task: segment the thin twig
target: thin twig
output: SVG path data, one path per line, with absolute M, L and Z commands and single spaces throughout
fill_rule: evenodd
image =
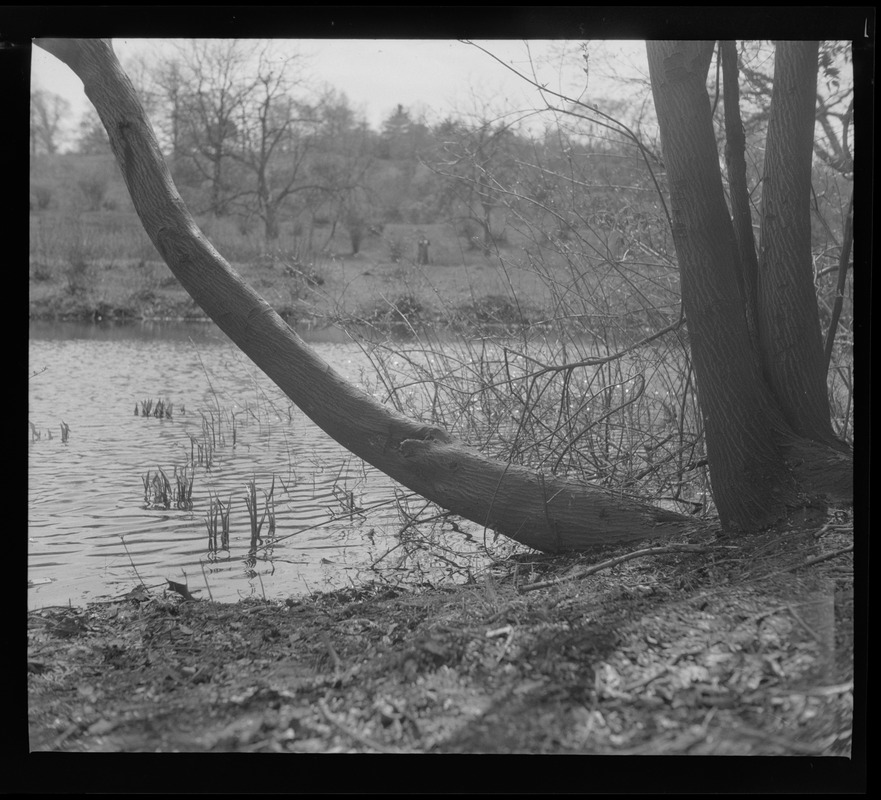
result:
M 671 215 L 655 174 L 650 162 L 650 157 L 655 158 L 654 154 L 650 153 L 639 137 L 623 123 L 608 114 L 599 110 L 596 105 L 591 106 L 550 89 L 544 84 L 539 83 L 537 78 L 531 79 L 489 51 L 472 41 L 466 41 L 466 43 L 482 51 L 519 77 L 539 90 L 548 110 L 588 120 L 600 126 L 619 133 L 630 139 L 639 150 L 645 163 L 655 187 L 669 225 L 671 229 L 673 225 Z M 559 108 L 552 105 L 544 96 L 545 94 L 554 96 L 570 104 L 569 108 Z M 608 124 L 587 114 L 580 114 L 573 110 L 575 106 L 580 106 L 593 114 L 610 121 Z
M 838 279 L 835 298 L 829 327 L 827 331 L 824 352 L 827 370 L 831 360 L 835 337 L 842 309 L 844 293 L 853 237 L 853 194 L 852 192 L 845 221 L 844 238 L 838 264 Z
M 559 584 L 569 580 L 579 579 L 639 557 L 685 552 L 705 553 L 718 549 L 731 549 L 731 546 L 705 546 L 681 544 L 675 544 L 659 547 L 653 547 L 631 552 L 593 565 L 573 574 L 558 578 L 526 585 L 518 588 L 521 593 L 529 592 Z
M 815 641 L 819 643 L 821 642 L 821 638 L 817 631 L 806 622 L 795 610 L 792 604 L 787 604 L 787 607 L 792 616 L 808 633 Z
M 784 572 L 794 572 L 800 569 L 811 566 L 819 563 L 853 551 L 855 546 L 850 545 L 841 549 L 817 556 L 802 563 L 788 569 Z
M 795 691 L 791 689 L 784 688 L 774 689 L 770 690 L 777 696 L 787 695 L 793 695 L 801 697 L 814 696 L 832 696 L 852 692 L 854 688 L 854 681 L 850 680 L 840 684 L 816 687 L 800 691 Z
M 322 639 L 330 655 L 334 665 L 334 671 L 336 675 L 342 672 L 342 663 L 326 632 L 322 632 Z
M 120 535 L 120 539 L 122 543 L 127 555 L 129 558 L 131 565 L 140 584 L 144 586 L 144 582 L 139 574 L 136 566 L 126 545 L 124 537 Z
M 515 380 L 535 379 L 549 373 L 554 373 L 570 371 L 576 368 L 592 366 L 600 366 L 621 359 L 628 354 L 644 347 L 655 340 L 682 327 L 685 321 L 684 314 L 681 313 L 679 319 L 675 322 L 633 344 L 611 355 L 587 358 L 572 362 L 556 365 L 547 365 L 537 359 L 514 350 L 509 351 L 540 366 L 538 370 L 495 383 L 488 384 L 486 388 L 496 388 L 508 385 Z
M 341 721 L 331 713 L 327 705 L 326 700 L 322 698 L 318 700 L 317 704 L 324 718 L 341 732 L 365 746 L 377 751 L 384 753 L 397 753 L 402 752 L 397 749 L 388 747 L 372 740 L 354 730 Z
M 741 734 L 752 738 L 759 739 L 771 744 L 788 749 L 795 753 L 803 755 L 819 755 L 823 753 L 824 747 L 820 744 L 806 743 L 798 741 L 793 738 L 775 734 L 748 726 L 741 723 L 733 730 L 737 734 Z
M 200 560 L 200 566 L 208 593 L 210 602 L 213 602 L 213 597 L 204 567 L 204 563 Z
M 664 675 L 673 668 L 670 666 L 664 666 L 654 672 L 632 683 L 623 688 L 622 693 L 629 694 L 636 690 L 645 686 Z

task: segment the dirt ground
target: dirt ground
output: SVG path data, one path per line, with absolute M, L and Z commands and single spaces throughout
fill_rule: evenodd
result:
M 848 764 L 854 748 L 854 632 L 853 525 L 843 514 L 810 531 L 787 530 L 743 541 L 710 530 L 628 559 L 633 547 L 575 556 L 520 556 L 495 565 L 473 584 L 394 590 L 377 584 L 277 603 L 250 600 L 230 605 L 187 599 L 172 587 L 157 595 L 138 588 L 117 599 L 80 608 L 51 607 L 28 613 L 29 751 L 97 752 L 460 753 L 635 755 L 772 755 L 841 757 L 827 761 Z

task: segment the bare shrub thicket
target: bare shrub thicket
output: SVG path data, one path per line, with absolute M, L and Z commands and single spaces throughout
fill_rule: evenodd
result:
M 375 334 L 361 340 L 379 375 L 374 392 L 403 411 L 448 429 L 498 458 L 559 474 L 573 475 L 607 488 L 646 496 L 689 510 L 709 512 L 704 450 L 685 327 L 680 317 L 678 274 L 670 253 L 664 214 L 647 169 L 641 166 L 635 148 L 606 153 L 586 151 L 578 162 L 546 148 L 544 161 L 523 162 L 509 184 L 493 184 L 511 235 L 521 247 L 495 247 L 492 260 L 510 293 L 482 299 L 469 308 L 470 320 L 463 320 L 462 308 L 444 308 L 451 327 L 471 322 L 463 337 L 452 337 L 425 327 L 414 329 L 405 344 Z M 515 291 L 524 271 L 538 278 L 544 290 L 541 305 Z M 482 177 L 483 186 L 496 179 L 490 174 Z
M 470 331 L 460 338 L 418 327 L 404 343 L 373 332 L 359 341 L 378 370 L 373 392 L 403 411 L 443 427 L 496 457 L 553 473 L 571 475 L 618 492 L 627 492 L 692 513 L 713 514 L 702 429 L 685 321 L 681 314 L 678 270 L 670 229 L 662 164 L 655 146 L 646 145 L 626 126 L 598 112 L 567 132 L 563 125 L 527 149 L 511 138 L 511 149 L 493 163 L 475 158 L 465 170 L 466 149 L 456 154 L 457 173 L 446 174 L 460 188 L 469 180 L 494 219 L 504 218 L 504 236 L 483 237 L 509 296 L 494 298 L 490 314 L 473 307 Z M 839 434 L 850 439 L 852 380 L 846 336 L 836 344 L 830 374 L 830 397 Z M 521 311 L 535 299 L 517 295 L 515 274 L 526 271 L 539 278 L 544 290 L 540 313 Z M 816 245 L 818 264 L 827 265 L 841 249 L 826 235 Z M 451 327 L 462 323 L 462 309 L 445 308 Z M 830 203 L 816 207 L 818 220 L 833 214 Z M 831 300 L 817 277 L 821 308 Z

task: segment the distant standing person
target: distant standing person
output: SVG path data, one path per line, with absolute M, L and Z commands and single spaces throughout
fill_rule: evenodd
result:
M 430 242 L 423 233 L 417 243 L 418 250 L 417 251 L 417 265 L 428 265 L 429 261 L 428 249 L 430 244 Z

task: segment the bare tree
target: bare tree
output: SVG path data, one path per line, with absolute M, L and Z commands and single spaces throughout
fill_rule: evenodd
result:
M 255 43 L 238 40 L 193 40 L 179 47 L 179 70 L 188 89 L 184 95 L 176 95 L 182 102 L 176 135 L 185 140 L 184 152 L 198 174 L 209 183 L 209 198 L 206 211 L 221 217 L 227 213 L 233 191 L 228 178 L 230 160 L 240 140 L 239 124 L 242 118 L 242 109 L 249 101 L 258 82 L 247 69 L 257 54 Z
M 70 113 L 70 104 L 62 96 L 39 89 L 30 91 L 30 150 L 32 156 L 44 153 L 53 154 L 57 152 L 63 132 L 63 124 Z
M 304 175 L 308 153 L 314 146 L 314 131 L 317 126 L 317 116 L 311 107 L 295 99 L 293 93 L 298 84 L 289 74 L 297 57 L 275 58 L 269 49 L 265 47 L 258 54 L 250 91 L 239 107 L 235 120 L 237 131 L 237 144 L 230 154 L 241 166 L 247 176 L 245 185 L 240 191 L 239 202 L 263 221 L 267 246 L 279 236 L 279 213 L 290 195 L 303 190 Z
M 106 155 L 112 152 L 109 139 L 106 131 L 99 117 L 94 109 L 88 109 L 83 115 L 80 121 L 76 147 L 79 154 L 84 155 Z
M 185 67 L 179 55 L 160 62 L 151 73 L 152 90 L 157 108 L 158 127 L 167 145 L 167 149 L 173 159 L 180 157 L 184 151 L 187 104 L 190 99 L 189 88 L 187 83 Z
M 467 232 L 475 228 L 479 231 L 479 244 L 484 255 L 489 256 L 495 239 L 493 212 L 503 208 L 501 184 L 507 183 L 515 168 L 516 137 L 514 131 L 517 121 L 508 121 L 485 112 L 472 124 L 463 123 L 446 125 L 441 132 L 443 152 L 434 168 L 448 180 L 446 206 Z
M 428 129 L 423 120 L 418 118 L 414 119 L 410 109 L 405 108 L 402 104 L 398 104 L 395 109 L 383 123 L 379 139 L 378 148 L 379 155 L 383 158 L 404 161 L 414 161 L 418 156 L 419 152 L 426 140 Z
M 331 90 L 324 93 L 317 105 L 316 112 L 320 120 L 316 135 L 316 149 L 312 156 L 310 170 L 314 183 L 322 187 L 321 194 L 324 204 L 329 204 L 333 210 L 333 221 L 327 236 L 327 243 L 332 240 L 339 222 L 343 221 L 349 233 L 353 254 L 358 252 L 363 234 L 367 226 L 369 190 L 366 179 L 374 161 L 370 148 L 370 132 L 365 121 L 357 119 L 346 97 Z

